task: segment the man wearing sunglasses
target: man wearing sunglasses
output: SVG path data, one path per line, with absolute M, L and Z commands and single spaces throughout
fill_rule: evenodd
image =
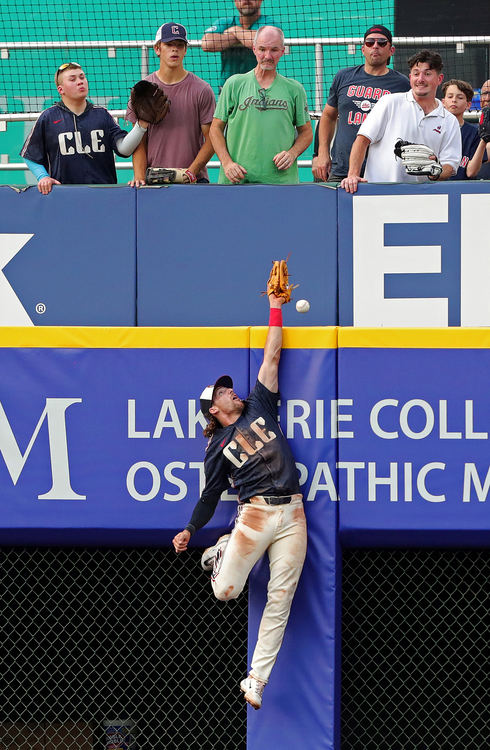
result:
M 312 141 L 312 132 L 305 90 L 300 83 L 277 73 L 277 66 L 284 53 L 284 34 L 278 27 L 264 26 L 259 29 L 255 36 L 253 49 L 257 62 L 256 67 L 247 73 L 234 75 L 225 82 L 216 107 L 210 133 L 213 146 L 221 162 L 221 167 L 218 181 L 223 184 L 254 183 L 279 184 L 293 184 L 299 182 L 297 159 Z
M 355 193 L 359 182 L 404 183 L 426 182 L 430 179 L 448 180 L 456 171 L 462 159 L 462 145 L 460 127 L 457 118 L 442 106 L 442 102 L 436 98 L 436 92 L 443 79 L 443 62 L 438 52 L 424 49 L 412 56 L 408 61 L 411 88 L 410 92 L 392 94 L 381 99 L 361 126 L 350 155 L 348 175 L 340 184 L 349 193 Z M 395 143 L 400 140 L 413 144 L 422 144 L 432 151 L 431 158 L 440 163 L 443 171 L 432 176 L 408 174 L 402 160 L 394 155 Z M 368 147 L 369 151 L 366 163 L 364 178 L 359 175 Z
M 68 184 L 116 184 L 117 180 L 113 152 L 125 157 L 130 156 L 145 135 L 148 123 L 142 121 L 136 122 L 130 134 L 121 129 L 104 107 L 94 105 L 88 101 L 88 81 L 80 64 L 73 62 L 61 64 L 55 74 L 55 84 L 62 100 L 44 111 L 37 120 L 21 151 L 21 155 L 38 181 L 38 189 L 43 194 L 49 194 L 53 185 Z
M 388 65 L 395 50 L 393 46 L 391 33 L 384 25 L 374 25 L 365 32 L 361 49 L 365 60 L 364 64 L 340 70 L 335 76 L 329 92 L 329 96 L 315 134 L 315 145 L 312 171 L 316 180 L 323 181 L 338 182 L 347 175 L 350 152 L 360 126 L 376 102 L 383 96 L 390 93 L 403 92 L 410 90 L 409 80 L 405 75 L 390 69 Z

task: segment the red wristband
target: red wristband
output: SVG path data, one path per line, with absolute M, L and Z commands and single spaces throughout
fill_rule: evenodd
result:
M 270 312 L 269 325 L 270 326 L 282 327 L 283 322 L 282 317 L 282 308 L 270 308 Z

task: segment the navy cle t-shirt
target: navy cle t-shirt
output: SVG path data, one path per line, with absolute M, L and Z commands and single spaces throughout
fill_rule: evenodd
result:
M 280 496 L 300 493 L 299 474 L 289 444 L 281 430 L 277 418 L 277 411 L 279 394 L 271 392 L 258 381 L 246 401 L 245 409 L 236 422 L 226 427 L 216 430 L 208 445 L 204 462 L 205 478 L 205 488 L 191 518 L 190 525 L 196 530 L 202 527 L 212 515 L 222 492 L 230 486 L 229 477 L 238 492 L 238 499 L 242 502 L 255 495 Z
M 44 166 L 50 176 L 63 184 L 115 184 L 117 180 L 113 153 L 116 149 L 116 141 L 125 136 L 126 132 L 119 127 L 106 109 L 87 102 L 87 107 L 82 114 L 76 115 L 61 103 L 54 105 L 43 112 L 36 122 L 21 151 L 21 156 Z

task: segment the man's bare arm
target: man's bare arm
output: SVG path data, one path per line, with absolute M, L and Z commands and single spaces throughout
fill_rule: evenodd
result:
M 355 140 L 350 153 L 349 168 L 348 176 L 341 181 L 340 186 L 348 192 L 353 193 L 357 191 L 357 186 L 359 182 L 367 182 L 367 180 L 360 177 L 360 173 L 367 149 L 370 144 L 370 141 L 366 136 L 358 135 Z
M 280 170 L 288 169 L 304 151 L 310 144 L 313 138 L 311 122 L 309 122 L 297 127 L 297 138 L 289 150 L 280 152 L 273 157 L 273 160 L 277 168 Z
M 145 184 L 146 171 L 147 165 L 147 134 L 145 134 L 142 140 L 133 153 L 132 157 L 134 177 L 130 184 L 137 187 Z
M 194 160 L 188 168 L 190 172 L 192 172 L 197 177 L 199 173 L 206 165 L 214 153 L 214 149 L 210 137 L 210 124 L 204 124 L 200 126 L 204 137 L 204 142 Z
M 315 178 L 323 181 L 327 181 L 331 168 L 331 162 L 330 147 L 335 133 L 338 116 L 338 110 L 330 105 L 326 104 L 319 122 L 318 139 L 318 155 L 313 159 L 312 166 L 312 171 Z
M 235 27 L 231 27 L 222 33 L 207 33 L 203 35 L 201 42 L 201 47 L 204 52 L 219 52 L 230 47 L 239 46 L 241 44 L 235 35 L 232 30 Z
M 466 173 L 468 178 L 475 178 L 479 171 L 480 171 L 487 144 L 481 139 L 473 156 L 468 163 L 466 169 Z
M 213 147 L 222 165 L 226 176 L 231 182 L 236 183 L 240 182 L 247 173 L 246 169 L 233 161 L 228 151 L 224 133 L 226 122 L 214 117 L 210 129 L 210 136 Z
M 445 180 L 447 180 L 455 174 L 455 171 L 452 165 L 448 164 L 442 164 L 442 171 L 438 179 L 438 181 Z

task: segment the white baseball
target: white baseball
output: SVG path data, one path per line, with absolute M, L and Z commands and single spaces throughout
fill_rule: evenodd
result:
M 307 300 L 303 299 L 296 301 L 296 310 L 300 313 L 306 313 L 308 312 L 310 308 L 310 304 Z

